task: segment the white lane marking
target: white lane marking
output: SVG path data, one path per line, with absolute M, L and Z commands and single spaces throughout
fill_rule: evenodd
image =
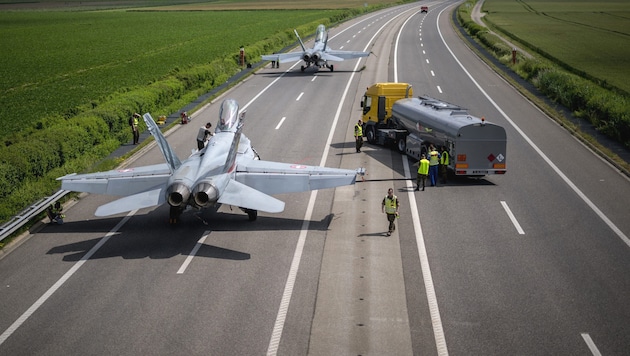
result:
M 443 92 L 440 86 L 438 86 L 436 87 L 439 93 L 443 93 Z
M 311 80 L 311 82 L 315 81 L 316 77 L 317 79 L 317 74 L 316 76 L 315 74 Z
M 177 274 L 183 274 L 188 266 L 192 261 L 192 260 L 204 242 L 211 231 L 205 231 L 203 235 L 198 241 L 180 268 L 177 272 Z
M 594 356 L 600 356 L 602 355 L 593 341 L 588 333 L 582 333 L 581 335 L 589 348 L 591 352 Z
M 521 227 L 517 220 L 513 214 L 505 201 L 500 202 L 516 229 L 518 233 L 522 235 L 526 233 L 524 231 Z
M 430 71 L 430 72 L 433 77 L 435 77 L 435 74 L 433 70 Z
M 275 129 L 278 130 L 281 126 L 285 120 L 286 118 L 287 117 L 282 117 L 282 118 L 279 123 L 276 127 Z
M 317 193 L 315 189 L 311 194 L 296 248 L 280 305 L 270 340 L 267 352 L 267 356 L 273 356 L 277 355 L 278 349 L 282 334 L 298 270 L 306 237 L 306 233 L 311 219 L 313 207 Z M 343 104 L 344 103 L 353 79 L 361 62 L 359 58 L 347 83 L 337 109 L 323 152 L 320 166 L 325 166 L 327 157 L 341 112 Z M 395 16 L 380 27 L 375 33 L 366 46 L 363 51 L 366 51 L 374 39 L 383 28 L 401 14 Z
M 302 91 L 296 99 L 296 101 L 299 101 L 303 95 L 305 93 L 303 92 Z
M 415 197 L 413 184 L 408 181 L 407 186 L 408 196 L 416 239 L 423 277 L 428 303 L 438 355 L 447 356 L 448 352 L 436 295 L 425 245 Z M 405 177 L 411 177 L 407 156 L 402 155 Z
M 427 65 L 428 64 L 430 63 L 428 57 L 426 60 Z
M 134 210 L 130 212 L 109 232 L 91 249 L 76 263 L 50 288 L 7 329 L 0 336 L 0 346 L 40 307 L 86 262 L 126 223 L 138 210 Z
M 485 91 L 481 86 L 466 69 L 461 62 L 455 55 L 447 44 L 440 30 L 439 26 L 437 26 L 438 32 L 445 46 L 454 59 L 478 89 L 497 110 L 539 155 L 553 170 L 600 218 L 626 245 L 630 247 L 630 238 L 621 231 L 595 204 L 571 181 L 531 139 L 520 128 L 499 106 Z M 438 24 L 439 22 L 439 17 L 446 8 L 438 13 Z

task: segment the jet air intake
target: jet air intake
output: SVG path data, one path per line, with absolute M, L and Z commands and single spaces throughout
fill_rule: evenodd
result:
M 193 191 L 194 200 L 197 205 L 201 207 L 207 207 L 217 202 L 219 195 L 218 189 L 211 183 L 204 182 L 198 184 Z
M 175 183 L 170 185 L 167 189 L 167 200 L 168 204 L 174 207 L 179 207 L 185 204 L 188 200 L 190 196 L 190 189 L 186 185 L 179 183 Z

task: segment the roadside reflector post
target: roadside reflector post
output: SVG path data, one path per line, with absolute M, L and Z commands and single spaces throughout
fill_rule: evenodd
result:
M 516 63 L 516 56 L 517 52 L 516 48 L 513 48 L 512 53 L 512 62 L 514 66 Z

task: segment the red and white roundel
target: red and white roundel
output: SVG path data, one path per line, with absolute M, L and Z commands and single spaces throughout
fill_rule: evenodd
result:
M 292 165 L 289 167 L 296 169 L 304 169 L 308 167 L 304 165 L 303 165 Z

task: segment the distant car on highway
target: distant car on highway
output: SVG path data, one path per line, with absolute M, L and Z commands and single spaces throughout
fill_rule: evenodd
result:
M 421 6 L 421 13 L 428 13 L 428 6 Z

